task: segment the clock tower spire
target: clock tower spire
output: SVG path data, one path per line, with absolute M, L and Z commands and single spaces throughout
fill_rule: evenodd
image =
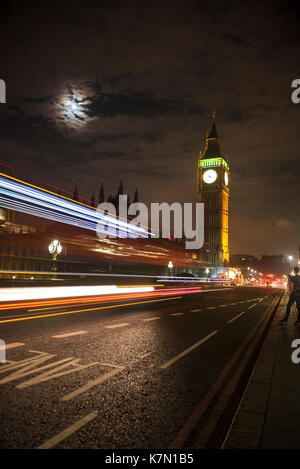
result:
M 220 140 L 216 126 L 216 114 L 213 110 L 211 127 L 206 136 L 206 143 L 204 151 L 199 157 L 198 166 L 198 181 L 197 185 L 199 202 L 204 203 L 204 245 L 202 249 L 204 260 L 209 264 L 216 267 L 225 265 L 229 260 L 228 229 L 228 210 L 229 188 L 229 177 L 230 173 L 228 163 L 226 159 L 222 154 Z

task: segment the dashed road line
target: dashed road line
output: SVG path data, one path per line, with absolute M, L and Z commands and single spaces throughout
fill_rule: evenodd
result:
M 164 369 L 165 369 L 169 367 L 177 361 L 205 342 L 215 335 L 215 334 L 219 332 L 216 330 L 214 331 L 202 339 L 194 344 L 190 347 L 176 356 L 172 359 L 166 362 L 159 368 Z
M 129 323 L 119 323 L 121 324 L 111 325 L 107 325 L 103 327 L 109 329 L 110 329 L 122 327 L 127 326 L 129 326 Z
M 79 335 L 84 334 L 89 332 L 85 331 L 75 331 L 73 332 L 65 333 L 52 336 L 54 338 L 63 338 Z
M 201 309 L 195 309 L 193 310 L 188 311 L 190 312 L 199 312 L 203 310 Z
M 206 309 L 216 309 L 216 306 L 209 306 L 211 307 L 206 307 Z
M 53 447 L 81 428 L 81 427 L 85 425 L 92 420 L 98 415 L 98 411 L 93 411 L 72 425 L 56 435 L 48 440 L 38 447 L 35 449 L 49 449 Z
M 150 317 L 152 318 L 148 318 L 142 319 L 143 322 L 147 322 L 161 319 L 161 317 Z
M 244 314 L 245 314 L 245 310 L 244 312 L 242 312 L 237 315 L 233 318 L 230 320 L 226 322 L 231 323 L 237 319 Z
M 177 316 L 184 315 L 184 313 L 180 312 L 176 313 L 172 313 L 168 314 L 171 316 Z
M 258 304 L 256 303 L 255 303 L 249 307 L 248 310 L 256 306 Z
M 16 342 L 14 343 L 7 344 L 3 345 L 0 345 L 0 350 L 6 350 L 17 347 L 26 345 L 24 343 Z

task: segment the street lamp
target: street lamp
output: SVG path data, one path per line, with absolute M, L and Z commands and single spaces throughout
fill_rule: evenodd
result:
M 292 255 L 288 255 L 289 265 L 290 263 L 290 267 L 292 270 L 292 263 L 293 259 L 294 259 Z M 293 274 L 293 271 L 290 273 Z
M 173 267 L 173 265 L 172 261 L 169 261 L 168 265 L 169 273 L 169 277 L 171 275 Z
M 56 264 L 57 255 L 61 254 L 62 250 L 62 246 L 58 240 L 54 240 L 49 244 L 48 249 L 49 253 L 52 254 L 52 260 L 53 262 L 52 269 L 55 273 L 56 269 L 57 271 Z M 54 277 L 55 279 L 55 276 Z

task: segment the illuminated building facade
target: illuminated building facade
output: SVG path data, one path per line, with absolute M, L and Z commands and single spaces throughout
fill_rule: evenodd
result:
M 217 132 L 215 120 L 215 113 L 213 113 L 211 128 L 206 137 L 206 144 L 204 152 L 200 154 L 197 171 L 197 179 L 198 201 L 204 204 L 204 245 L 201 251 L 203 255 L 203 259 L 209 264 L 213 266 L 225 266 L 229 261 L 228 221 L 228 207 L 230 179 L 230 172 L 228 163 L 221 150 L 220 139 Z

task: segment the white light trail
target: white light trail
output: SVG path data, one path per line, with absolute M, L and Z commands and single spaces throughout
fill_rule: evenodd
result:
M 100 211 L 49 193 L 40 189 L 31 187 L 25 184 L 4 177 L 0 177 L 0 203 L 5 208 L 9 208 L 29 214 L 81 227 L 95 231 L 99 220 L 104 220 L 109 235 L 110 230 L 126 233 L 128 237 L 147 237 L 151 234 L 144 228 L 123 220 L 117 218 L 111 215 L 102 213 Z
M 1 288 L 0 291 L 0 302 L 28 300 L 36 300 L 56 298 L 81 297 L 115 294 L 121 296 L 126 293 L 145 293 L 154 291 L 154 287 L 124 287 L 120 288 L 116 285 L 111 285 L 105 286 L 100 285 L 96 286 L 79 286 L 57 287 L 47 287 Z

